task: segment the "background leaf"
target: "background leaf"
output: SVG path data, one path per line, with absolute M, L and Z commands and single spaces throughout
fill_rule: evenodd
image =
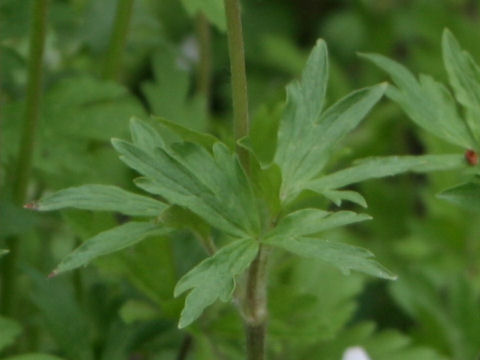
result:
M 61 358 L 54 356 L 46 354 L 39 354 L 33 353 L 31 354 L 24 354 L 6 358 L 3 360 L 61 360 Z
M 224 5 L 222 0 L 181 0 L 184 6 L 188 13 L 192 16 L 196 16 L 198 12 L 204 13 L 211 23 L 215 25 L 222 32 L 226 30 L 226 23 Z
M 476 182 L 471 182 L 452 187 L 443 191 L 436 196 L 447 201 L 454 204 L 467 209 L 476 211 L 480 211 L 480 184 Z
M 1 328 L 0 337 L 0 351 L 4 349 L 13 344 L 16 338 L 21 334 L 22 330 L 21 326 L 15 321 L 11 319 L 2 316 L 0 319 L 0 330 Z

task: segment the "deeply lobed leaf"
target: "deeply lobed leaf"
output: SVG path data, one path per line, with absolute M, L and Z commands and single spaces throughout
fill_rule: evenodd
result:
M 467 125 L 458 114 L 455 103 L 450 93 L 446 87 L 429 76 L 422 75 L 418 81 L 405 67 L 394 61 L 383 56 L 375 54 L 364 54 L 361 56 L 371 61 L 376 65 L 389 74 L 397 87 L 390 87 L 387 94 L 390 98 L 400 104 L 404 110 L 417 125 L 440 138 L 464 148 L 475 148 L 477 144 L 473 137 Z
M 480 109 L 480 69 L 472 57 L 468 52 L 462 50 L 458 42 L 450 31 L 446 29 L 443 34 L 442 41 L 443 57 L 445 66 L 452 86 L 459 102 L 466 107 L 479 111 Z
M 284 200 L 296 196 L 303 188 L 304 183 L 316 176 L 323 169 L 336 145 L 350 132 L 354 129 L 383 95 L 386 89 L 386 83 L 355 91 L 343 98 L 322 113 L 325 96 L 328 73 L 327 51 L 325 43 L 320 40 L 315 47 L 310 56 L 300 81 L 290 84 L 287 88 L 287 104 L 279 127 L 277 152 L 274 160 L 281 167 L 283 180 L 280 197 Z
M 191 143 L 178 143 L 167 149 L 157 148 L 153 154 L 149 154 L 133 144 L 119 140 L 112 140 L 114 146 L 121 155 L 121 159 L 129 166 L 146 177 L 135 180 L 136 184 L 144 190 L 162 196 L 171 203 L 188 208 L 213 226 L 218 228 L 235 237 L 242 238 L 257 234 L 260 227 L 260 222 L 254 196 L 249 183 L 235 155 L 228 150 L 225 145 L 218 143 L 213 146 L 213 156 L 202 146 Z
M 183 328 L 189 325 L 200 316 L 204 309 L 218 299 L 226 302 L 231 299 L 235 286 L 235 276 L 243 272 L 250 264 L 257 254 L 259 243 L 252 239 L 244 239 L 232 243 L 224 247 L 213 256 L 203 261 L 191 270 L 179 280 L 175 288 L 174 295 L 176 297 L 188 290 L 191 290 L 186 299 L 179 323 L 179 328 Z
M 455 95 L 459 103 L 463 105 L 474 118 L 467 117 L 467 122 L 477 142 L 480 141 L 480 121 L 477 119 L 480 114 L 480 69 L 470 54 L 462 50 L 458 42 L 450 31 L 446 29 L 443 34 L 442 41 L 443 56 L 444 64 L 448 74 L 450 83 L 454 89 Z

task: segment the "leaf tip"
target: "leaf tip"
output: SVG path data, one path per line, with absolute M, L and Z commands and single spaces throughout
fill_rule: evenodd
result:
M 46 277 L 49 279 L 56 277 L 58 274 L 58 270 L 54 270 Z
M 446 26 L 443 30 L 442 35 L 443 39 L 446 39 L 448 37 L 453 37 L 453 35 L 449 28 L 447 27 Z
M 111 138 L 111 140 L 110 140 L 112 145 L 113 145 L 115 148 L 117 144 L 118 145 L 122 140 L 117 138 Z
M 30 202 L 25 204 L 24 203 L 23 208 L 31 210 L 38 210 L 39 208 L 38 203 L 36 202 Z
M 322 38 L 318 38 L 316 41 L 315 46 L 326 46 L 326 41 Z

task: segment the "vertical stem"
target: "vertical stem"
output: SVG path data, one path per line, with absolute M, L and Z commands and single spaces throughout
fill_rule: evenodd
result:
M 247 360 L 263 360 L 265 357 L 265 350 L 266 324 L 268 315 L 266 283 L 267 273 L 266 269 L 267 259 L 267 250 L 261 245 L 257 256 L 250 266 L 248 272 L 246 294 L 245 304 L 246 308 L 244 312 L 245 316 L 246 339 L 247 349 Z
M 28 71 L 28 79 L 26 97 L 26 101 L 22 134 L 18 156 L 16 173 L 14 178 L 13 199 L 17 205 L 21 205 L 25 202 L 27 193 L 27 188 L 31 172 L 36 130 L 39 115 L 42 81 L 42 70 L 45 39 L 47 22 L 47 16 L 48 0 L 34 0 L 33 5 L 32 21 L 30 32 Z M 18 255 L 19 241 L 18 237 L 12 237 L 7 239 L 7 245 L 11 253 L 3 260 L 2 273 L 1 309 L 3 313 L 8 314 L 12 312 L 16 290 L 15 274 Z
M 133 0 L 118 0 L 115 18 L 109 45 L 106 56 L 105 66 L 103 76 L 105 79 L 112 80 L 118 80 L 121 70 L 123 55 L 130 23 L 133 5 Z
M 196 19 L 196 30 L 199 47 L 199 62 L 197 70 L 197 91 L 205 97 L 207 106 L 209 109 L 210 101 L 211 77 L 212 58 L 211 57 L 212 52 L 211 45 L 211 33 L 210 26 L 205 16 L 202 12 L 199 12 Z
M 249 134 L 249 128 L 248 102 L 246 73 L 245 64 L 244 45 L 241 19 L 240 4 L 239 0 L 224 0 L 227 22 L 228 43 L 231 68 L 232 96 L 233 104 L 234 129 L 235 141 Z M 240 160 L 246 172 L 249 173 L 249 159 L 248 152 L 244 149 L 236 145 L 236 150 Z
M 258 254 L 250 266 L 248 272 L 244 305 L 244 319 L 246 332 L 247 360 L 263 360 L 265 356 L 265 340 L 267 313 L 266 271 L 267 253 L 264 247 L 260 246 Z M 244 48 L 239 0 L 224 0 L 227 22 L 227 26 L 230 62 L 231 62 L 232 92 L 235 141 L 248 135 L 249 129 L 247 82 L 246 76 Z M 249 173 L 249 157 L 247 151 L 237 145 L 236 150 L 240 160 L 246 172 Z

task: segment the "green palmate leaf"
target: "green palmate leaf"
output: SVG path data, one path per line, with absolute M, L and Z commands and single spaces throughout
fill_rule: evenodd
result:
M 278 241 L 274 239 L 297 237 L 314 234 L 334 228 L 362 221 L 370 219 L 372 218 L 370 216 L 363 214 L 359 214 L 349 211 L 329 212 L 318 209 L 308 208 L 290 213 L 278 223 L 276 227 L 265 236 L 265 241 L 272 242 Z
M 306 183 L 305 188 L 321 193 L 330 190 L 339 188 L 366 180 L 396 175 L 405 172 L 410 171 L 420 173 L 443 170 L 448 170 L 465 167 L 467 164 L 463 156 L 459 154 L 449 154 L 447 155 L 402 156 L 394 156 L 374 158 L 369 158 L 358 161 L 356 165 L 321 177 L 310 181 Z
M 338 268 L 345 274 L 349 274 L 351 270 L 362 272 L 373 276 L 393 280 L 397 277 L 379 263 L 372 259 L 374 255 L 366 249 L 341 243 L 316 238 L 302 237 L 297 237 L 292 235 L 291 237 L 279 237 L 270 239 L 264 242 L 273 246 L 282 248 L 288 251 L 303 257 L 322 260 Z
M 470 54 L 462 50 L 456 39 L 449 30 L 445 30 L 443 34 L 442 43 L 444 64 L 448 74 L 450 82 L 454 90 L 458 102 L 467 108 L 467 122 L 471 129 L 477 141 L 480 141 L 480 121 L 478 120 L 480 113 L 480 69 Z
M 287 105 L 279 127 L 277 151 L 275 155 L 275 162 L 281 167 L 283 179 L 281 194 L 282 199 L 294 196 L 303 189 L 303 184 L 318 174 L 326 164 L 334 148 L 344 136 L 353 130 L 384 94 L 386 87 L 386 83 L 356 91 L 340 100 L 322 113 L 328 72 L 326 47 L 323 41 L 319 41 L 310 56 L 300 82 L 295 82 L 287 87 Z
M 462 50 L 456 39 L 449 30 L 445 30 L 443 34 L 442 40 L 443 56 L 445 67 L 449 76 L 449 79 L 458 100 L 465 107 L 480 111 L 480 69 L 470 54 Z
M 20 325 L 16 321 L 0 316 L 0 351 L 14 343 L 15 339 L 19 336 L 22 330 Z
M 440 198 L 464 208 L 476 211 L 480 211 L 480 183 L 476 182 L 472 182 L 455 186 L 451 188 L 447 189 L 436 195 Z
M 44 109 L 45 129 L 41 129 L 50 142 L 43 144 L 47 147 L 50 147 L 55 137 L 52 133 L 57 134 L 61 133 L 65 136 L 82 137 L 107 141 L 112 136 L 119 136 L 128 130 L 128 118 L 133 115 L 141 116 L 145 113 L 140 103 L 133 96 L 128 93 L 127 89 L 114 82 L 102 81 L 88 76 L 66 78 L 56 83 L 54 87 L 45 94 Z
M 181 0 L 185 8 L 190 15 L 193 16 L 200 12 L 204 13 L 208 20 L 217 27 L 220 31 L 224 32 L 226 29 L 226 23 L 224 5 L 224 0 Z
M 469 130 L 466 124 L 458 114 L 455 103 L 450 93 L 446 87 L 429 76 L 421 75 L 419 81 L 403 66 L 398 63 L 383 56 L 374 54 L 363 54 L 362 56 L 371 61 L 390 75 L 397 87 L 390 87 L 386 95 L 401 105 L 404 110 L 415 123 L 426 130 L 447 141 L 465 148 L 476 148 L 476 143 Z
M 213 156 L 202 146 L 191 143 L 180 143 L 172 145 L 168 150 L 157 148 L 154 154 L 148 154 L 132 144 L 114 139 L 113 144 L 126 164 L 146 177 L 136 180 L 136 185 L 149 192 L 160 195 L 172 203 L 189 209 L 213 226 L 218 228 L 235 237 L 244 238 L 259 231 L 260 224 L 254 196 L 247 179 L 235 155 L 228 150 L 225 145 L 218 143 L 213 147 Z
M 84 242 L 81 246 L 65 257 L 52 273 L 52 276 L 86 265 L 91 261 L 100 256 L 106 255 L 123 249 L 133 245 L 141 241 L 147 237 L 157 235 L 161 235 L 169 232 L 169 229 L 161 227 L 159 225 L 146 222 L 130 222 L 100 233 Z
M 128 192 L 117 187 L 108 185 L 83 185 L 83 186 L 68 188 L 46 196 L 37 202 L 26 206 L 41 211 L 47 211 L 65 208 L 74 208 L 87 210 L 108 211 L 119 212 L 126 215 L 135 216 L 158 216 L 169 206 L 164 203 L 154 199 Z
M 292 154 L 298 152 L 299 140 L 305 141 L 308 137 L 308 133 L 312 131 L 313 124 L 317 121 L 324 106 L 326 90 L 328 79 L 328 57 L 326 44 L 323 40 L 319 40 L 310 55 L 300 81 L 296 81 L 287 86 L 287 101 L 283 116 L 281 120 L 278 133 L 277 148 L 274 160 L 281 167 L 284 182 L 288 182 L 293 176 L 293 172 L 298 164 L 294 162 L 295 159 L 291 159 Z M 306 144 L 301 147 L 309 150 L 311 144 Z
M 123 169 L 120 164 L 112 160 L 113 152 L 109 147 L 99 146 L 101 142 L 108 142 L 112 136 L 122 137 L 128 133 L 128 119 L 133 115 L 141 116 L 145 114 L 140 102 L 127 91 L 127 89 L 114 82 L 100 81 L 92 77 L 78 76 L 67 78 L 62 76 L 62 80 L 54 82 L 52 87 L 49 86 L 42 101 L 42 110 L 40 119 L 33 162 L 34 167 L 41 170 L 42 180 L 59 184 L 72 182 L 70 177 L 74 174 L 77 182 L 87 182 L 85 177 L 89 178 L 88 182 L 95 182 L 99 179 L 117 181 L 118 177 Z M 19 127 L 22 123 L 20 119 L 23 113 L 24 102 L 14 103 L 10 102 L 1 107 L 5 115 L 0 136 L 3 147 L 2 156 L 14 156 L 18 151 L 19 137 L 22 131 Z
M 258 242 L 251 239 L 245 239 L 234 242 L 223 248 L 213 256 L 203 261 L 182 277 L 175 287 L 174 296 L 176 297 L 188 290 L 191 290 L 185 301 L 185 306 L 179 322 L 179 328 L 185 327 L 197 319 L 206 308 L 218 299 L 226 302 L 231 299 L 235 288 L 235 276 L 243 272 L 253 260 L 257 254 L 258 250 Z
M 171 130 L 181 137 L 184 141 L 188 141 L 197 143 L 207 148 L 207 149 L 211 149 L 215 143 L 220 141 L 214 136 L 207 133 L 200 132 L 177 123 L 168 120 L 160 117 L 153 117 L 153 119 L 159 122 L 163 126 Z

